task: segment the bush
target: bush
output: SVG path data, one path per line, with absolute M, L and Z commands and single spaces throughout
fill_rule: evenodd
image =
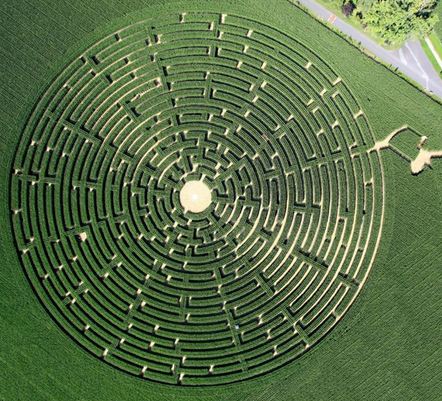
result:
M 343 14 L 347 17 L 351 16 L 356 8 L 355 4 L 351 3 L 353 2 L 350 2 L 343 4 L 342 9 Z
M 425 4 L 420 0 L 408 0 L 407 2 L 393 1 L 392 0 L 375 2 L 363 15 L 363 22 L 367 24 L 371 30 L 379 36 L 386 44 L 398 44 L 402 43 L 411 37 L 422 37 L 428 34 L 433 28 L 437 20 L 437 16 L 432 12 L 434 4 L 434 0 L 428 0 Z

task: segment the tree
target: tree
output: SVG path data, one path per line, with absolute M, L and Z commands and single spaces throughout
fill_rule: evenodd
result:
M 347 17 L 351 16 L 356 7 L 354 3 L 352 2 L 347 2 L 349 3 L 345 3 L 342 7 L 342 10 L 343 14 Z
M 366 12 L 373 4 L 376 0 L 354 0 L 353 2 L 357 7 L 358 11 L 359 11 L 362 13 Z
M 429 33 L 433 28 L 438 19 L 433 12 L 437 0 L 355 0 L 358 12 L 362 23 L 368 27 L 388 44 L 396 44 L 401 43 L 411 37 L 415 36 L 422 37 Z

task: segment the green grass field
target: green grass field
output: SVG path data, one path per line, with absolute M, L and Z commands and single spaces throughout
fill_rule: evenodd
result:
M 1 196 L 1 307 L 0 400 L 218 400 L 437 400 L 442 389 L 440 339 L 442 236 L 442 102 L 428 96 L 291 3 L 283 0 L 203 1 L 39 1 L 2 3 L 1 10 L 2 66 L 0 116 L 2 124 L 0 170 Z M 189 211 L 180 196 L 185 182 L 202 180 L 211 190 L 211 203 L 200 212 Z

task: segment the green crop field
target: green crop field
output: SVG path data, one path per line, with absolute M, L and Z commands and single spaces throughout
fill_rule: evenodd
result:
M 2 42 L 0 105 L 1 139 L 0 276 L 0 399 L 73 401 L 140 400 L 210 401 L 309 400 L 438 400 L 442 391 L 441 341 L 442 187 L 442 103 L 370 57 L 291 2 L 285 0 L 81 1 L 31 1 L 2 2 L 0 31 Z

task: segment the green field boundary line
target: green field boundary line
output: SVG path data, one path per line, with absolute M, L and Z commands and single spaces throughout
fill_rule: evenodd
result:
M 374 54 L 365 48 L 360 42 L 355 40 L 327 22 L 318 17 L 306 7 L 304 6 L 296 0 L 287 0 L 287 2 L 296 7 L 297 7 L 307 15 L 313 18 L 327 28 L 332 32 L 360 51 L 365 55 L 389 71 L 393 73 L 409 84 L 434 101 L 440 105 L 442 105 L 442 99 L 435 95 L 427 91 L 419 84 L 401 72 L 398 68 L 390 64 L 386 63 Z

